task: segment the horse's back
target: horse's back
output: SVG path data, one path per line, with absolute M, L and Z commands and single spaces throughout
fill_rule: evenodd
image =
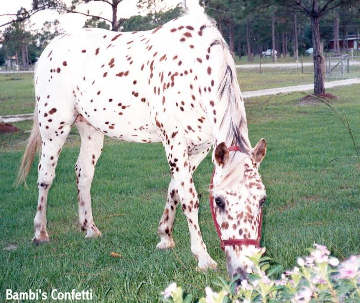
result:
M 119 33 L 98 29 L 85 29 L 70 35 L 65 35 L 54 40 L 45 50 L 40 58 L 35 77 L 36 85 L 36 93 L 42 102 L 59 104 L 65 112 L 73 110 L 82 115 L 95 127 L 106 134 L 128 141 L 151 142 L 160 140 L 161 132 L 158 128 L 158 122 L 172 128 L 178 126 L 184 129 L 189 137 L 200 138 L 199 133 L 204 131 L 209 135 L 211 122 L 205 118 L 207 109 L 217 97 L 216 91 L 224 64 L 221 57 L 223 49 L 220 45 L 221 36 L 208 18 L 196 19 L 189 16 L 183 16 L 151 31 Z

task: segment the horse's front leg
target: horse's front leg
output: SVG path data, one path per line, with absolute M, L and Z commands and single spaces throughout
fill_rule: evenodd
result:
M 176 208 L 180 200 L 177 193 L 176 184 L 173 177 L 169 185 L 167 201 L 165 207 L 162 217 L 159 223 L 158 232 L 159 237 L 160 235 L 160 241 L 157 245 L 157 249 L 166 249 L 173 248 L 175 245 L 172 235 L 174 221 L 176 212 Z
M 215 261 L 208 254 L 207 249 L 202 237 L 198 221 L 199 199 L 193 182 L 192 175 L 193 170 L 191 166 L 186 146 L 179 142 L 175 144 L 172 142 L 174 147 L 171 150 L 171 146 L 165 146 L 166 153 L 174 184 L 173 188 L 177 194 L 180 200 L 182 210 L 187 219 L 188 226 L 190 234 L 191 250 L 198 261 L 198 267 L 202 270 L 206 270 L 210 268 L 215 269 L 217 265 Z

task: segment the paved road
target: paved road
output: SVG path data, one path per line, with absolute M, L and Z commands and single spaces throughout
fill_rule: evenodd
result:
M 307 84 L 305 85 L 292 86 L 277 88 L 267 89 L 252 91 L 246 91 L 242 93 L 245 99 L 263 96 L 271 95 L 275 95 L 283 93 L 287 93 L 305 91 L 310 91 L 314 88 L 313 84 Z M 11 123 L 23 121 L 28 120 L 32 120 L 33 114 L 29 114 L 15 115 L 4 116 L 0 116 L 0 122 L 7 123 Z M 324 83 L 326 88 L 330 88 L 340 86 L 344 86 L 356 84 L 360 84 L 360 78 L 355 78 L 353 79 L 341 80 L 328 82 Z
M 11 123 L 23 121 L 30 120 L 34 119 L 33 118 L 33 114 L 31 113 L 29 114 L 11 115 L 4 116 L 0 116 L 0 123 Z
M 29 73 L 33 73 L 35 72 L 31 70 L 29 71 L 4 71 L 0 70 L 0 74 L 18 74 Z
M 262 68 L 294 68 L 298 67 L 300 70 L 301 66 L 301 62 L 295 63 L 264 63 L 262 64 Z M 236 68 L 243 69 L 252 69 L 259 68 L 259 63 L 254 63 L 256 64 L 242 64 L 236 65 Z M 360 65 L 360 61 L 350 61 L 350 66 L 354 66 L 354 65 L 358 66 Z M 304 67 L 313 66 L 313 62 L 304 62 L 303 65 Z
M 245 98 L 250 98 L 271 95 L 276 95 L 282 93 L 300 92 L 303 91 L 310 91 L 314 89 L 314 85 L 312 84 L 306 84 L 304 85 L 291 86 L 285 87 L 259 90 L 255 91 L 249 91 L 243 92 L 244 99 Z M 360 78 L 356 78 L 352 79 L 340 80 L 336 81 L 326 82 L 325 85 L 326 88 L 330 88 L 340 86 L 344 86 L 356 84 L 360 84 Z
M 262 68 L 294 68 L 298 67 L 300 70 L 301 66 L 301 64 L 300 62 L 298 63 L 262 63 Z M 255 64 L 242 64 L 236 65 L 236 68 L 243 69 L 252 69 L 259 68 L 259 63 Z M 311 62 L 307 62 L 303 63 L 303 65 L 304 67 L 309 66 L 313 66 L 313 63 Z

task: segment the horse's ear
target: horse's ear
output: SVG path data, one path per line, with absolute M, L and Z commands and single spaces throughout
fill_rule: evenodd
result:
M 252 151 L 252 155 L 254 160 L 257 164 L 260 164 L 265 156 L 266 155 L 267 145 L 266 140 L 263 138 L 259 140 L 259 141 L 253 149 Z
M 229 158 L 229 152 L 227 147 L 225 143 L 223 142 L 218 145 L 215 150 L 215 160 L 218 165 L 223 167 L 225 165 Z

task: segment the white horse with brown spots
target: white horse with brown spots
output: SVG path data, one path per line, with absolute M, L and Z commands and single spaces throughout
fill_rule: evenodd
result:
M 77 179 L 80 223 L 88 238 L 102 235 L 95 223 L 92 215 L 90 189 L 96 163 L 102 151 L 104 134 L 123 141 L 144 143 L 161 142 L 165 149 L 171 173 L 171 177 L 165 209 L 159 224 L 158 232 L 160 239 L 157 248 L 164 249 L 175 247 L 172 232 L 176 208 L 179 203 L 187 219 L 190 234 L 191 250 L 197 259 L 199 268 L 203 270 L 216 267 L 216 263 L 209 255 L 203 241 L 198 222 L 199 201 L 192 177 L 194 170 L 214 146 L 213 160 L 215 167 L 212 189 L 214 217 L 221 231 L 222 240 L 233 239 L 247 240 L 257 238 L 260 230 L 260 208 L 265 196 L 265 190 L 258 172 L 258 167 L 266 152 L 266 143 L 262 139 L 253 149 L 249 141 L 244 104 L 238 84 L 234 62 L 228 48 L 214 22 L 199 8 L 187 12 L 182 16 L 152 31 L 119 33 L 98 29 L 85 29 L 76 34 L 62 35 L 51 42 L 41 55 L 35 73 L 35 86 L 36 102 L 33 128 L 19 173 L 19 181 L 24 181 L 32 162 L 37 146 L 41 147 L 40 162 L 38 166 L 38 185 L 39 193 L 37 211 L 34 221 L 35 229 L 34 243 L 50 241 L 46 226 L 46 209 L 48 192 L 55 176 L 55 170 L 60 152 L 73 124 L 77 125 L 81 138 L 80 152 L 75 168 Z M 230 276 L 248 271 L 245 255 L 258 250 L 256 243 L 232 243 L 225 245 L 228 269 Z

